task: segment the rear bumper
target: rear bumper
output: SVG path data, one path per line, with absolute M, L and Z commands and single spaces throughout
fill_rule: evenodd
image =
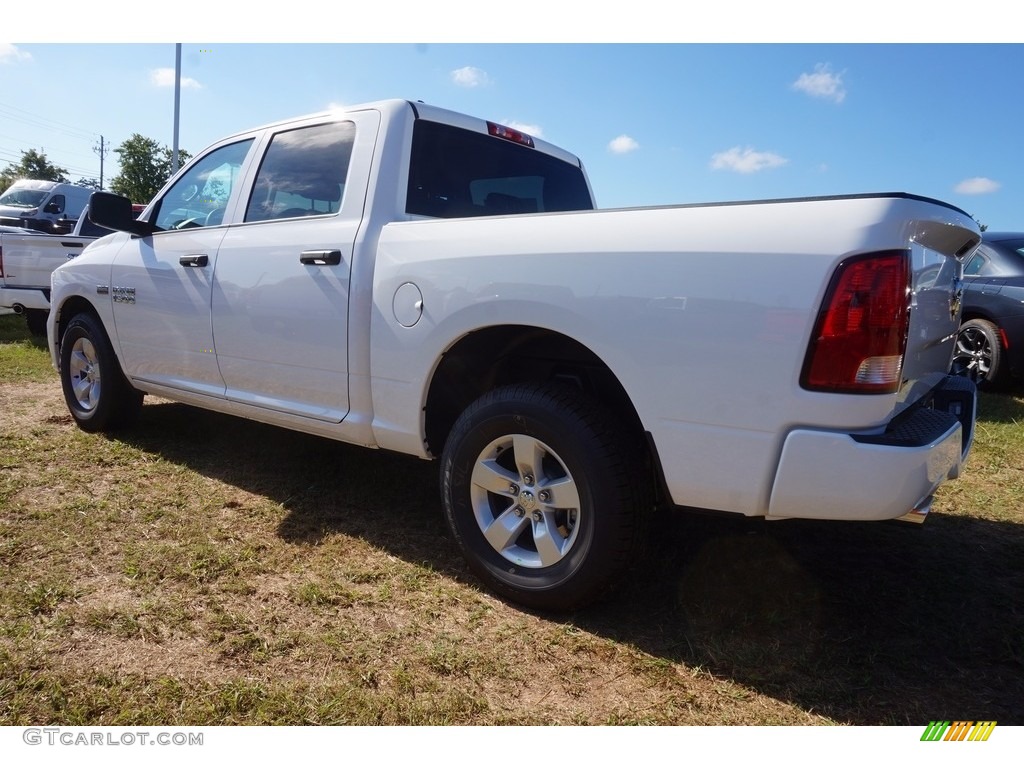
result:
M 963 377 L 949 376 L 922 402 L 893 421 L 882 433 L 869 435 L 832 433 L 806 429 L 794 430 L 785 440 L 769 504 L 768 519 L 797 518 L 847 520 L 923 519 L 930 506 L 930 498 L 942 482 L 958 477 L 973 441 L 977 398 L 974 384 Z

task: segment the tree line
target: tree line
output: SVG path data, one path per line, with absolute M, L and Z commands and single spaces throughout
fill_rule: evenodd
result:
M 125 196 L 137 203 L 147 203 L 166 182 L 170 176 L 173 157 L 172 149 L 148 137 L 135 133 L 113 150 L 119 157 L 120 171 L 108 184 L 109 191 Z M 0 192 L 7 189 L 14 181 L 21 178 L 71 183 L 68 170 L 50 162 L 44 153 L 35 149 L 21 151 L 21 160 L 17 163 L 9 163 L 0 173 Z M 101 186 L 97 179 L 82 177 L 72 183 L 100 190 Z M 191 156 L 187 151 L 179 148 L 179 166 L 184 165 Z

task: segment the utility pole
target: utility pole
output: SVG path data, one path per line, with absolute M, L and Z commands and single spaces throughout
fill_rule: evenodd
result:
M 180 107 L 181 65 L 181 44 L 177 43 L 175 49 L 175 80 L 174 103 L 173 144 L 172 163 L 171 174 L 173 175 L 177 172 L 179 165 L 179 129 Z
M 98 146 L 93 146 L 93 151 L 99 155 L 100 161 L 100 171 L 99 182 L 100 190 L 102 191 L 104 184 L 104 156 L 110 150 L 105 144 L 105 139 L 101 134 Z

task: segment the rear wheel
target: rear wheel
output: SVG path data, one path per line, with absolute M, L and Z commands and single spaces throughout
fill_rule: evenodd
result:
M 570 611 L 602 597 L 635 556 L 647 527 L 643 524 L 651 506 L 651 483 L 640 440 L 630 434 L 601 405 L 574 388 L 536 385 L 514 385 L 495 390 L 476 401 L 458 420 L 446 444 L 442 460 L 442 489 L 447 521 L 472 570 L 494 592 L 532 608 Z
M 130 385 L 122 372 L 109 339 L 99 320 L 94 315 L 82 313 L 76 316 L 69 322 L 61 340 L 61 383 L 66 402 L 72 415 L 79 427 L 88 432 L 110 431 L 129 424 L 136 418 L 141 407 L 143 394 Z
M 960 327 L 957 336 L 951 371 L 956 374 L 967 376 L 980 386 L 996 386 L 1001 378 L 1001 359 L 1002 353 L 997 326 L 987 320 L 979 319 L 965 321 Z

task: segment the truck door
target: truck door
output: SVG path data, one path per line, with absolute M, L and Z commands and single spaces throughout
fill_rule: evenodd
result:
M 216 147 L 190 167 L 162 196 L 150 221 L 161 229 L 148 237 L 132 237 L 119 252 L 112 267 L 110 289 L 123 365 L 132 377 L 170 387 L 223 397 L 224 387 L 214 352 L 211 318 L 211 294 L 218 249 L 227 229 L 221 225 L 226 208 L 233 204 L 238 192 L 236 183 L 253 142 L 252 138 Z
M 322 119 L 272 133 L 251 182 L 251 191 L 241 222 L 231 227 L 219 250 L 213 297 L 213 326 L 217 355 L 229 400 L 328 422 L 342 422 L 348 411 L 348 317 L 353 249 L 362 218 L 371 158 L 380 117 L 375 111 L 346 114 L 343 119 Z

